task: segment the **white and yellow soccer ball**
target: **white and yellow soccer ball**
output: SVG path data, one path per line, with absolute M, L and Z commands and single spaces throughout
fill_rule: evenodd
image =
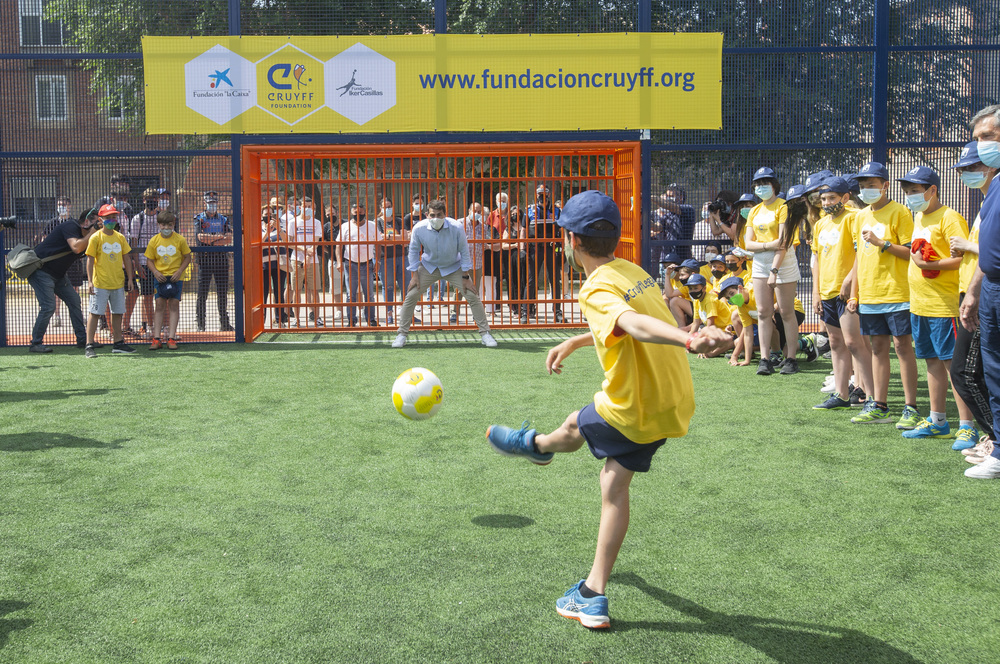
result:
M 412 420 L 423 420 L 428 419 L 437 413 L 441 406 L 443 395 L 443 388 L 440 380 L 435 374 L 426 368 L 417 367 L 409 369 L 398 376 L 393 385 L 392 392 L 393 403 L 396 409 L 402 416 Z

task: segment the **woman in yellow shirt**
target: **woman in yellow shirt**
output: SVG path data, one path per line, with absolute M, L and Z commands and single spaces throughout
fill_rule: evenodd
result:
M 754 193 L 763 201 L 749 213 L 745 238 L 745 249 L 754 253 L 752 274 L 759 310 L 758 330 L 762 356 L 757 371 L 758 376 L 774 374 L 775 367 L 767 353 L 775 330 L 773 318 L 775 296 L 783 319 L 789 324 L 795 323 L 794 300 L 800 275 L 793 245 L 794 238 L 786 238 L 785 223 L 788 217 L 788 209 L 785 205 L 785 200 L 777 197 L 780 185 L 772 169 L 766 167 L 758 169 L 753 177 Z M 780 366 L 782 374 L 791 374 L 799 372 L 795 356 L 798 335 L 792 330 L 786 351 L 786 359 Z M 796 191 L 800 197 L 805 191 Z

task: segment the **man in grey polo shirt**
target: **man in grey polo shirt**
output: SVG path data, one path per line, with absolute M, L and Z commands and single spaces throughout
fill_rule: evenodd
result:
M 398 334 L 392 345 L 396 348 L 404 347 L 413 318 L 413 313 L 421 294 L 433 283 L 439 280 L 445 280 L 466 298 L 482 338 L 482 343 L 488 347 L 496 347 L 497 343 L 491 335 L 484 308 L 472 278 L 472 264 L 467 238 L 463 228 L 455 219 L 447 218 L 444 201 L 434 200 L 428 204 L 428 218 L 414 225 L 411 233 L 406 269 L 411 273 L 407 292 L 399 318 Z

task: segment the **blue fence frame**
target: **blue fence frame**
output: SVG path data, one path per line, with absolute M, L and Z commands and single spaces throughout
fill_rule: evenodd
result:
M 891 44 L 890 0 L 874 0 L 875 11 L 871 46 L 757 47 L 723 47 L 723 55 L 870 53 L 873 76 L 872 113 L 872 141 L 865 142 L 829 143 L 715 144 L 654 144 L 648 131 L 562 132 L 529 133 L 515 132 L 484 134 L 437 132 L 388 134 L 320 135 L 231 135 L 229 150 L 192 150 L 8 151 L 0 144 L 0 182 L 4 175 L 5 161 L 9 159 L 86 157 L 93 158 L 218 156 L 228 154 L 232 162 L 233 226 L 236 237 L 240 236 L 243 224 L 241 209 L 236 202 L 241 200 L 240 150 L 244 144 L 326 143 L 347 144 L 454 142 L 459 143 L 586 140 L 604 141 L 617 140 L 639 141 L 641 146 L 643 233 L 648 237 L 653 185 L 653 154 L 659 152 L 754 150 L 856 149 L 869 151 L 872 159 L 885 163 L 892 148 L 936 148 L 961 146 L 962 142 L 946 141 L 895 142 L 889 140 L 890 57 L 893 52 L 1000 51 L 1000 46 L 991 44 L 971 44 L 908 46 Z M 0 60 L 87 60 L 141 60 L 141 53 L 0 53 Z M 636 0 L 636 24 L 640 31 L 652 31 L 652 0 Z M 241 35 L 240 0 L 228 0 L 228 34 L 234 36 Z M 448 31 L 447 0 L 434 0 L 434 28 L 438 35 Z M 236 341 L 244 341 L 242 292 L 236 286 L 235 321 Z M 6 283 L 0 281 L 0 346 L 6 346 Z M 236 242 L 231 250 L 234 254 L 234 286 L 242 283 L 241 243 Z M 650 242 L 643 242 L 642 262 L 647 269 L 652 265 Z M 3 191 L 0 187 L 0 210 L 4 210 Z

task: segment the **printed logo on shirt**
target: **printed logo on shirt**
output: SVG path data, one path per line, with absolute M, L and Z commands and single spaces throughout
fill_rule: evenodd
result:
M 839 243 L 841 236 L 840 230 L 831 228 L 832 229 L 826 229 L 820 232 L 818 236 L 818 241 L 820 245 L 824 247 L 825 250 L 831 248 Z
M 927 227 L 915 227 L 912 236 L 913 240 L 919 239 L 923 239 L 930 243 L 932 234 L 931 228 Z
M 862 226 L 862 233 L 867 230 L 872 232 L 876 236 L 885 240 L 886 228 L 884 224 L 880 223 L 873 225 L 867 223 Z M 863 241 L 863 249 L 868 250 L 876 248 L 872 244 L 866 241 Z
M 119 242 L 109 243 L 111 242 L 104 242 L 102 246 L 102 251 L 106 254 L 113 257 L 113 255 L 121 253 L 122 247 Z
M 177 252 L 176 246 L 171 245 L 167 246 L 157 246 L 157 253 L 160 257 L 169 256 L 175 256 Z

